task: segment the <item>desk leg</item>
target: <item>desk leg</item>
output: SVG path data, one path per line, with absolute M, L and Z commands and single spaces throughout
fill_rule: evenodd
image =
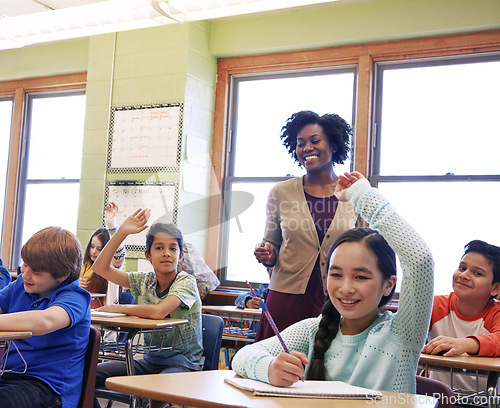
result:
M 133 342 L 134 338 L 139 331 L 139 329 L 131 329 L 127 334 L 125 342 L 125 356 L 127 372 L 128 376 L 134 375 L 134 366 L 133 351 L 132 346 L 133 348 Z M 130 405 L 129 403 L 130 408 L 135 408 L 139 406 L 138 397 L 132 396 L 130 398 Z
M 497 408 L 499 407 L 497 391 L 497 383 L 500 373 L 500 372 L 496 372 L 490 371 L 488 375 L 487 382 L 487 388 L 488 406 L 491 408 Z

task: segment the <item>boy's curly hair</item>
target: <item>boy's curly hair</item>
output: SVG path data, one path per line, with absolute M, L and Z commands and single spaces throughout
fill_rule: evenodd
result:
M 331 147 L 335 147 L 335 151 L 332 155 L 333 164 L 342 164 L 347 159 L 351 146 L 351 137 L 353 134 L 353 129 L 346 121 L 336 114 L 327 114 L 320 116 L 316 113 L 308 110 L 304 110 L 294 113 L 291 117 L 287 119 L 286 124 L 282 127 L 280 137 L 292 158 L 300 165 L 300 161 L 296 154 L 297 140 L 298 133 L 307 125 L 314 124 L 321 126 L 326 136 Z

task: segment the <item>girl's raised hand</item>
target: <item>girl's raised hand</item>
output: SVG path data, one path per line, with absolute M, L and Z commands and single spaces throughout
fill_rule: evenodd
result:
M 113 221 L 118 211 L 118 206 L 113 202 L 109 202 L 105 210 L 105 217 L 106 221 L 108 224 Z
M 119 229 L 123 232 L 127 234 L 134 234 L 139 233 L 148 228 L 147 223 L 150 217 L 151 211 L 148 207 L 144 209 L 138 209 L 131 215 L 124 220 Z
M 304 353 L 292 351 L 289 353 L 281 353 L 275 358 L 273 360 L 270 365 L 268 374 L 270 383 L 275 386 L 290 386 L 304 377 L 304 365 L 309 364 L 309 361 Z
M 346 202 L 346 193 L 348 188 L 357 181 L 366 178 L 362 174 L 356 171 L 349 173 L 347 172 L 343 175 L 339 175 L 338 179 L 338 183 L 335 189 L 335 194 L 339 201 Z

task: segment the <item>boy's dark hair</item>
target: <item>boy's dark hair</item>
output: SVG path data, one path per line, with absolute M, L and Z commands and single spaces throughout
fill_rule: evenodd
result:
M 82 251 L 80 243 L 76 237 L 70 232 L 60 227 L 48 227 L 36 233 L 24 244 L 21 250 L 21 258 L 34 272 L 49 272 L 51 276 L 55 279 L 67 276 L 67 280 L 71 282 L 79 278 L 80 273 L 82 266 Z
M 342 164 L 347 159 L 350 148 L 350 140 L 353 133 L 353 129 L 346 121 L 336 114 L 327 114 L 320 116 L 314 112 L 306 110 L 294 113 L 282 128 L 280 137 L 292 158 L 300 165 L 300 161 L 296 154 L 297 140 L 298 133 L 307 125 L 314 124 L 321 126 L 328 140 L 328 145 L 336 150 L 332 154 L 332 162 L 338 164 Z
M 88 243 L 85 250 L 83 257 L 83 263 L 93 263 L 90 257 L 90 252 L 92 240 L 95 236 L 100 242 L 103 249 L 110 239 L 110 235 L 108 229 L 101 227 L 96 230 L 89 239 Z M 108 282 L 106 279 L 95 273 L 92 273 L 89 282 L 97 293 L 106 293 L 107 289 Z
M 181 231 L 174 224 L 170 223 L 154 223 L 149 229 L 146 238 L 146 248 L 145 252 L 150 255 L 152 245 L 155 237 L 160 233 L 164 233 L 169 235 L 176 239 L 177 239 L 179 246 L 181 255 L 183 252 L 183 237 Z
M 330 249 L 327 258 L 327 265 L 329 265 L 331 257 L 335 249 L 340 245 L 344 243 L 355 242 L 362 242 L 374 254 L 377 259 L 377 267 L 382 272 L 384 281 L 397 273 L 396 257 L 393 250 L 382 235 L 378 232 L 369 228 L 355 228 L 345 232 L 338 237 Z M 313 359 L 309 368 L 307 376 L 307 380 L 326 380 L 326 370 L 324 364 L 324 356 L 338 332 L 340 321 L 340 314 L 329 299 L 328 299 L 323 308 L 318 330 L 315 337 Z M 390 300 L 395 290 L 395 285 L 388 296 L 383 296 L 378 306 L 382 307 Z
M 492 245 L 480 240 L 473 240 L 466 245 L 464 254 L 462 257 L 466 255 L 467 253 L 472 252 L 480 254 L 486 258 L 492 268 L 493 274 L 493 279 L 492 283 L 500 282 L 500 247 Z

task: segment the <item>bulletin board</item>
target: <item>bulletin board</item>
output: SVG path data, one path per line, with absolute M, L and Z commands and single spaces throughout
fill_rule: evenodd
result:
M 178 102 L 145 105 L 127 106 L 116 106 L 111 108 L 110 125 L 108 141 L 107 168 L 108 173 L 132 173 L 143 172 L 178 171 L 180 163 L 183 120 L 183 102 Z
M 178 182 L 172 181 L 110 181 L 106 183 L 105 196 L 105 208 L 110 201 L 115 202 L 118 206 L 119 210 L 117 214 L 117 222 L 120 226 L 124 219 L 135 212 L 139 208 L 151 208 L 151 216 L 148 223 L 149 226 L 156 222 L 172 223 L 177 224 L 178 192 Z M 147 229 L 139 234 L 130 235 L 126 238 L 125 243 L 128 258 L 143 258 L 144 254 Z

